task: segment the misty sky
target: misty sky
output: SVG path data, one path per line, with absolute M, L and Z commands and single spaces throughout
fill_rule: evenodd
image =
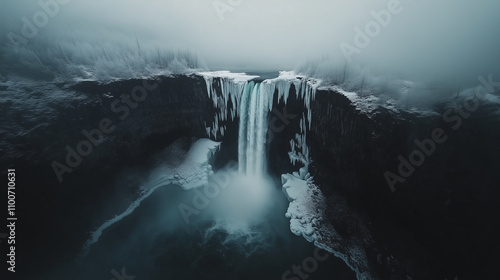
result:
M 50 34 L 84 40 L 81 33 L 112 43 L 116 36 L 136 36 L 142 44 L 153 44 L 174 49 L 188 49 L 200 55 L 210 69 L 278 69 L 289 70 L 309 59 L 317 59 L 328 55 L 335 64 L 344 65 L 346 60 L 339 46 L 343 41 L 354 46 L 355 26 L 363 29 L 373 18 L 371 11 L 387 10 L 388 0 L 239 0 L 188 0 L 152 0 L 148 1 L 116 0 L 101 1 L 93 0 L 69 0 L 68 4 L 61 4 L 58 13 L 49 19 L 48 25 L 39 28 L 39 36 Z M 400 0 L 401 12 L 393 16 L 387 27 L 382 27 L 379 34 L 372 38 L 369 45 L 361 49 L 361 53 L 351 55 L 352 63 L 369 67 L 374 70 L 390 74 L 403 74 L 414 80 L 433 80 L 446 79 L 452 82 L 475 82 L 478 75 L 500 75 L 500 0 L 469 1 L 463 0 Z M 32 21 L 33 14 L 42 9 L 36 1 L 1 0 L 0 17 L 3 54 L 9 53 L 9 32 L 22 35 L 22 16 Z M 232 10 L 224 12 L 221 17 L 213 6 L 215 2 L 231 6 Z

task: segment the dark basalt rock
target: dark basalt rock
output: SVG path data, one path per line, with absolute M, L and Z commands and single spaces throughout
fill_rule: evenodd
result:
M 313 161 L 309 170 L 327 198 L 329 221 L 341 236 L 363 245 L 373 279 L 443 279 L 457 276 L 461 279 L 489 279 L 496 274 L 495 267 L 499 245 L 499 203 L 500 170 L 498 142 L 500 138 L 499 119 L 493 112 L 498 108 L 484 103 L 455 131 L 439 116 L 428 116 L 405 112 L 398 113 L 382 108 L 377 109 L 369 116 L 358 111 L 346 97 L 334 91 L 319 91 L 312 103 L 312 129 L 307 135 Z M 50 164 L 54 161 L 65 163 L 66 145 L 75 148 L 80 141 L 86 139 L 80 129 L 96 129 L 103 118 L 110 118 L 116 127 L 73 172 L 64 174 L 63 186 L 75 183 L 75 175 L 87 174 L 98 181 L 120 167 L 142 162 L 152 155 L 180 137 L 207 137 L 205 127 L 211 123 L 216 112 L 208 96 L 204 79 L 196 75 L 164 77 L 159 85 L 122 120 L 111 109 L 111 104 L 123 94 L 130 94 L 133 88 L 143 84 L 143 80 L 130 80 L 101 84 L 90 82 L 57 86 L 82 98 L 68 102 L 52 102 L 46 123 L 29 122 L 21 117 L 4 122 L 1 149 L 9 152 L 0 157 L 1 166 L 13 165 L 30 172 L 32 179 L 26 179 L 26 185 L 43 182 L 43 186 L 32 189 L 25 203 L 45 201 L 39 211 L 40 218 L 51 215 L 49 205 L 68 193 L 58 192 L 60 185 Z M 298 170 L 288 160 L 289 142 L 299 130 L 299 119 L 305 111 L 302 100 L 296 98 L 293 89 L 287 104 L 275 102 L 275 109 L 297 115 L 281 132 L 275 132 L 269 147 L 269 171 L 277 175 Z M 435 127 L 442 127 L 446 132 L 449 140 L 438 145 L 435 152 L 403 183 L 397 183 L 395 193 L 391 191 L 383 175 L 385 171 L 397 172 L 399 155 L 405 157 L 416 148 L 414 140 L 428 138 Z M 99 190 L 91 184 L 83 188 L 69 190 L 79 196 L 79 201 L 62 207 L 80 207 L 92 213 L 92 205 L 108 195 L 109 190 Z M 217 141 L 228 139 L 223 145 L 228 154 L 216 161 L 216 166 L 237 154 L 234 139 L 237 134 L 237 120 L 226 122 L 228 129 L 225 137 L 218 137 Z M 81 221 L 82 233 L 88 228 L 90 221 Z M 83 244 L 85 236 L 75 237 L 75 244 Z M 22 130 L 12 122 L 24 122 Z
M 492 129 L 500 124 L 500 119 L 494 113 L 496 106 L 484 104 L 467 119 L 463 119 L 463 125 L 455 131 L 451 127 L 454 123 L 445 123 L 441 115 L 428 116 L 404 112 L 397 113 L 381 108 L 369 117 L 361 113 L 356 113 L 347 99 L 337 93 L 319 91 L 313 106 L 313 127 L 308 139 L 314 161 L 310 169 L 315 179 L 329 199 L 340 195 L 346 199 L 349 209 L 362 217 L 362 225 L 367 226 L 374 243 L 365 248 L 376 275 L 382 279 L 439 279 L 452 278 L 458 275 L 460 279 L 488 278 L 495 273 L 487 266 L 499 245 L 495 237 L 499 223 L 495 216 L 499 209 L 498 187 L 500 182 L 498 157 L 500 153 L 495 143 L 500 137 L 498 130 Z M 408 154 L 418 148 L 413 141 L 429 138 L 434 128 L 442 128 L 449 137 L 445 143 L 437 144 L 435 152 L 429 156 L 425 160 L 405 182 L 396 184 L 394 194 L 382 174 L 387 171 L 397 174 L 399 154 L 408 159 Z M 344 220 L 331 219 L 332 224 L 341 232 L 345 231 L 355 235 L 351 223 L 360 223 L 347 216 Z M 331 216 L 338 217 L 338 210 L 330 202 Z M 481 271 L 470 274 L 470 267 L 481 267 Z M 358 239 L 367 238 L 359 234 Z

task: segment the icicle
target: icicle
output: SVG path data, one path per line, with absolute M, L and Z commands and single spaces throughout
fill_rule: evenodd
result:
M 216 140 L 217 134 L 217 130 L 215 130 L 214 126 L 215 128 L 215 124 L 212 128 L 212 135 Z
M 295 81 L 293 82 L 295 89 L 296 93 L 296 97 L 298 98 L 300 93 L 302 89 L 302 82 L 300 81 Z
M 284 87 L 285 94 L 284 99 L 285 97 L 285 103 L 286 105 L 289 97 L 291 86 L 291 84 L 290 83 L 286 83 L 284 86 L 285 88 Z
M 268 105 L 268 111 L 272 111 L 273 107 L 274 98 L 274 94 L 276 90 L 276 88 L 274 84 L 269 84 L 269 88 Z M 278 98 L 277 99 L 279 104 L 279 92 L 278 94 Z
M 211 77 L 203 76 L 205 80 L 206 84 L 206 85 L 208 96 L 210 99 L 212 95 L 212 88 L 213 78 Z

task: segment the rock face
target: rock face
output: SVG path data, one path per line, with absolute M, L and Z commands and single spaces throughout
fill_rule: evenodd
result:
M 499 220 L 495 216 L 499 209 L 500 164 L 497 144 L 500 136 L 498 115 L 494 115 L 495 106 L 484 104 L 462 121 L 459 128 L 453 129 L 457 122 L 444 121 L 440 114 L 429 115 L 379 108 L 368 113 L 360 112 L 347 97 L 335 91 L 319 90 L 311 104 L 312 124 L 307 139 L 313 161 L 309 167 L 309 171 L 326 198 L 328 221 L 338 234 L 349 243 L 355 243 L 367 257 L 370 277 L 374 279 L 443 279 L 457 276 L 461 279 L 485 279 L 494 274 L 494 255 L 499 248 L 498 236 Z M 91 174 L 97 178 L 113 169 L 134 162 L 139 162 L 182 136 L 207 137 L 206 127 L 212 122 L 216 111 L 207 93 L 205 81 L 201 75 L 162 77 L 161 81 L 126 80 L 102 85 L 92 82 L 83 82 L 73 85 L 52 85 L 41 88 L 24 89 L 24 99 L 8 98 L 0 104 L 5 113 L 0 148 L 5 152 L 0 159 L 1 166 L 15 165 L 33 171 L 31 184 L 43 181 L 44 188 L 34 189 L 27 201 L 42 199 L 49 205 L 60 184 L 51 164 L 56 161 L 67 166 L 68 147 L 76 151 L 80 142 L 88 139 L 81 130 L 91 131 L 98 128 L 103 119 L 109 119 L 115 127 L 112 133 L 104 133 L 91 153 L 63 175 L 64 183 L 73 181 L 73 174 Z M 276 175 L 297 171 L 288 159 L 289 143 L 299 128 L 300 117 L 304 114 L 304 102 L 291 95 L 287 104 L 274 102 L 276 110 L 299 116 L 288 120 L 281 131 L 273 131 L 268 154 L 270 171 Z M 383 174 L 388 171 L 398 175 L 399 156 L 407 160 L 411 152 L 419 148 L 415 141 L 431 138 L 434 128 L 442 128 L 448 139 L 436 147 L 404 182 L 395 183 L 392 190 Z M 25 102 L 36 102 L 40 98 L 40 112 L 22 114 L 13 109 Z M 126 98 L 137 86 L 150 88 L 143 100 L 127 104 Z M 237 122 L 227 120 L 228 130 L 224 137 L 212 140 L 222 141 L 235 137 Z M 82 194 L 81 204 L 93 202 L 94 196 Z M 16 93 L 12 86 L 0 90 Z M 233 144 L 228 149 L 233 155 L 236 150 Z M 447 108 L 436 108 L 437 112 L 446 112 Z M 341 248 L 342 244 L 332 244 L 332 248 Z M 471 267 L 475 267 L 475 275 L 470 274 Z M 48 94 L 61 96 L 49 98 Z M 98 191 L 89 187 L 88 192 Z
M 39 94 L 50 95 L 59 95 L 57 99 L 47 96 L 38 102 L 40 106 L 45 108 L 39 112 L 45 118 L 32 120 L 29 114 L 10 117 L 2 124 L 7 128 L 3 132 L 0 147 L 10 152 L 2 155 L 0 162 L 28 163 L 44 170 L 44 172 L 54 174 L 50 164 L 55 161 L 67 165 L 66 158 L 69 148 L 77 152 L 80 141 L 90 141 L 82 130 L 88 131 L 92 138 L 99 140 L 92 147 L 92 152 L 87 156 L 82 156 L 82 162 L 72 170 L 91 169 L 97 167 L 101 169 L 114 168 L 119 164 L 132 161 L 163 148 L 170 143 L 183 136 L 206 137 L 204 122 L 213 118 L 215 111 L 207 95 L 203 79 L 198 77 L 174 76 L 155 80 L 130 80 L 101 84 L 94 82 L 83 82 L 72 85 L 53 85 L 49 88 L 34 89 L 24 95 L 23 100 L 11 101 L 21 109 L 23 105 L 27 107 L 28 100 Z M 99 129 L 103 120 L 109 120 L 109 128 L 113 127 L 113 131 L 108 133 L 101 131 L 103 138 L 94 130 Z M 7 109 L 8 115 L 20 114 L 12 110 Z M 53 175 L 51 181 L 57 181 L 57 176 Z M 72 174 L 66 173 L 62 177 L 70 177 Z M 137 98 L 138 102 L 132 98 L 133 93 Z
M 25 241 L 19 247 L 19 254 L 25 256 L 25 264 L 33 269 L 19 272 L 28 278 L 31 271 L 45 271 L 45 268 L 78 256 L 91 231 L 103 221 L 95 220 L 108 205 L 120 205 L 113 199 L 120 196 L 122 202 L 135 198 L 137 185 L 141 183 L 137 174 L 148 174 L 136 166 L 151 166 L 152 155 L 156 154 L 181 137 L 206 137 L 204 121 L 213 119 L 215 111 L 207 95 L 204 80 L 199 77 L 176 76 L 172 77 L 162 77 L 162 81 L 152 80 L 146 81 L 149 89 L 143 101 L 140 86 L 145 88 L 143 80 L 130 80 L 101 84 L 93 82 L 81 82 L 74 85 L 41 83 L 34 81 L 11 81 L 2 94 L 5 98 L 0 101 L 1 118 L 0 141 L 0 172 L 6 177 L 7 168 L 14 168 L 18 171 L 17 182 L 18 188 L 16 194 L 19 200 L 19 214 L 23 221 L 18 228 L 18 238 Z M 91 146 L 92 152 L 78 160 L 74 154 L 82 141 L 90 141 L 81 131 L 94 132 L 104 119 L 109 119 L 115 128 L 110 134 L 102 131 L 102 140 L 97 133 L 91 133 L 97 141 Z M 53 168 L 54 161 L 65 166 L 61 182 Z M 57 259 L 41 259 L 34 252 L 50 251 Z M 132 96 L 134 88 L 138 102 L 132 99 L 131 106 L 122 101 L 122 97 Z M 117 177 L 123 177 L 119 190 L 114 183 Z M 129 109 L 129 116 L 124 115 L 124 109 L 118 110 L 122 105 Z M 187 143 L 178 149 L 189 150 L 191 144 Z M 53 232 L 58 232 L 57 242 L 46 242 L 54 239 Z M 159 86 L 151 87 L 156 82 Z M 68 165 L 68 157 L 72 164 Z M 114 111 L 112 106 L 116 101 Z
M 469 113 L 458 127 L 458 113 L 446 113 L 448 109 L 443 107 L 435 110 L 446 115 L 426 115 L 404 112 L 395 112 L 380 107 L 368 115 L 358 112 L 346 97 L 331 92 L 319 91 L 313 106 L 313 126 L 308 138 L 312 156 L 315 161 L 310 168 L 317 183 L 328 198 L 329 217 L 336 230 L 343 233 L 346 238 L 371 239 L 372 243 L 364 242 L 366 252 L 376 274 L 382 279 L 437 279 L 454 278 L 457 274 L 465 279 L 488 278 L 493 274 L 490 258 L 500 243 L 496 239 L 498 223 L 494 213 L 498 213 L 498 188 L 500 182 L 498 157 L 500 153 L 495 143 L 500 137 L 498 130 L 492 129 L 500 124 L 500 118 L 493 113 L 499 108 L 495 105 L 481 104 L 477 111 Z M 416 150 L 420 150 L 424 157 L 423 163 L 416 157 L 412 159 L 420 166 L 413 164 L 415 170 L 409 177 L 395 184 L 393 193 L 384 175 L 388 171 L 398 175 L 399 155 L 411 163 L 409 156 Z M 443 144 L 435 143 L 435 148 L 430 144 L 423 150 L 415 141 L 422 142 L 431 138 L 434 129 L 442 129 L 447 137 Z M 364 226 L 368 227 L 370 238 L 361 233 Z M 469 267 L 482 268 L 472 275 Z

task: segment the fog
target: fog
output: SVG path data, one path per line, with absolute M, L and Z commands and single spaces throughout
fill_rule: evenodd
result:
M 86 267 L 80 273 L 88 279 L 95 279 L 109 272 L 102 268 L 111 263 L 114 268 L 127 263 L 127 269 L 132 269 L 147 279 L 158 279 L 152 276 L 158 272 L 158 260 L 167 260 L 161 266 L 163 278 L 179 270 L 185 275 L 181 279 L 200 279 L 189 275 L 196 273 L 207 273 L 205 266 L 198 264 L 215 255 L 224 260 L 224 264 L 210 263 L 211 273 L 217 273 L 221 267 L 231 271 L 235 269 L 233 265 L 243 262 L 253 262 L 252 258 L 262 262 L 261 257 L 280 266 L 283 261 L 275 256 L 300 252 L 313 246 L 302 239 L 291 235 L 289 221 L 284 214 L 289 205 L 279 186 L 279 179 L 268 176 L 255 177 L 239 174 L 237 163 L 231 163 L 209 175 L 205 183 L 187 190 L 185 185 L 171 184 L 165 178 L 172 177 L 176 169 L 169 169 L 187 162 L 194 149 L 192 145 L 195 139 L 181 138 L 154 156 L 147 165 L 123 170 L 109 187 L 114 188 L 115 196 L 109 199 L 99 215 L 94 219 L 94 223 L 99 224 L 104 221 L 100 226 L 96 226 L 85 243 L 74 267 L 69 261 L 53 272 L 58 276 L 50 279 L 59 279 L 76 271 L 81 267 Z M 130 194 L 133 188 L 142 190 L 134 201 Z M 206 153 L 196 154 L 197 157 L 206 158 Z M 170 277 L 175 280 L 181 277 Z M 283 263 L 288 266 L 287 260 Z
M 348 62 L 359 67 L 367 67 L 374 72 L 398 76 L 415 81 L 438 82 L 459 86 L 472 86 L 477 84 L 477 76 L 492 74 L 497 77 L 500 70 L 500 37 L 498 33 L 500 2 L 493 0 L 476 1 L 454 0 L 431 1 L 427 0 L 412 1 L 408 0 L 395 1 L 387 0 L 366 1 L 326 0 L 307 1 L 299 0 L 231 0 L 209 1 L 202 0 L 146 1 L 118 0 L 100 1 L 60 0 L 57 9 L 50 7 L 53 12 L 48 18 L 47 22 L 38 28 L 36 36 L 28 38 L 23 33 L 24 17 L 33 23 L 33 16 L 44 9 L 37 1 L 2 1 L 0 12 L 2 40 L 2 74 L 11 66 L 33 58 L 25 57 L 21 49 L 58 47 L 58 41 L 68 41 L 77 44 L 103 42 L 107 45 L 123 49 L 127 39 L 135 48 L 137 43 L 143 49 L 187 50 L 198 55 L 201 68 L 239 70 L 290 70 L 307 61 L 320 60 L 327 56 L 332 63 L 342 67 Z M 373 12 L 378 13 L 392 5 L 396 11 L 386 23 L 369 38 L 369 43 L 361 48 L 355 44 L 356 27 L 362 30 L 374 19 Z M 358 48 L 358 52 L 346 56 L 340 47 L 343 42 Z M 41 0 L 42 4 L 53 1 Z M 13 39 L 14 34 L 20 36 Z M 43 23 L 43 17 L 38 18 Z

